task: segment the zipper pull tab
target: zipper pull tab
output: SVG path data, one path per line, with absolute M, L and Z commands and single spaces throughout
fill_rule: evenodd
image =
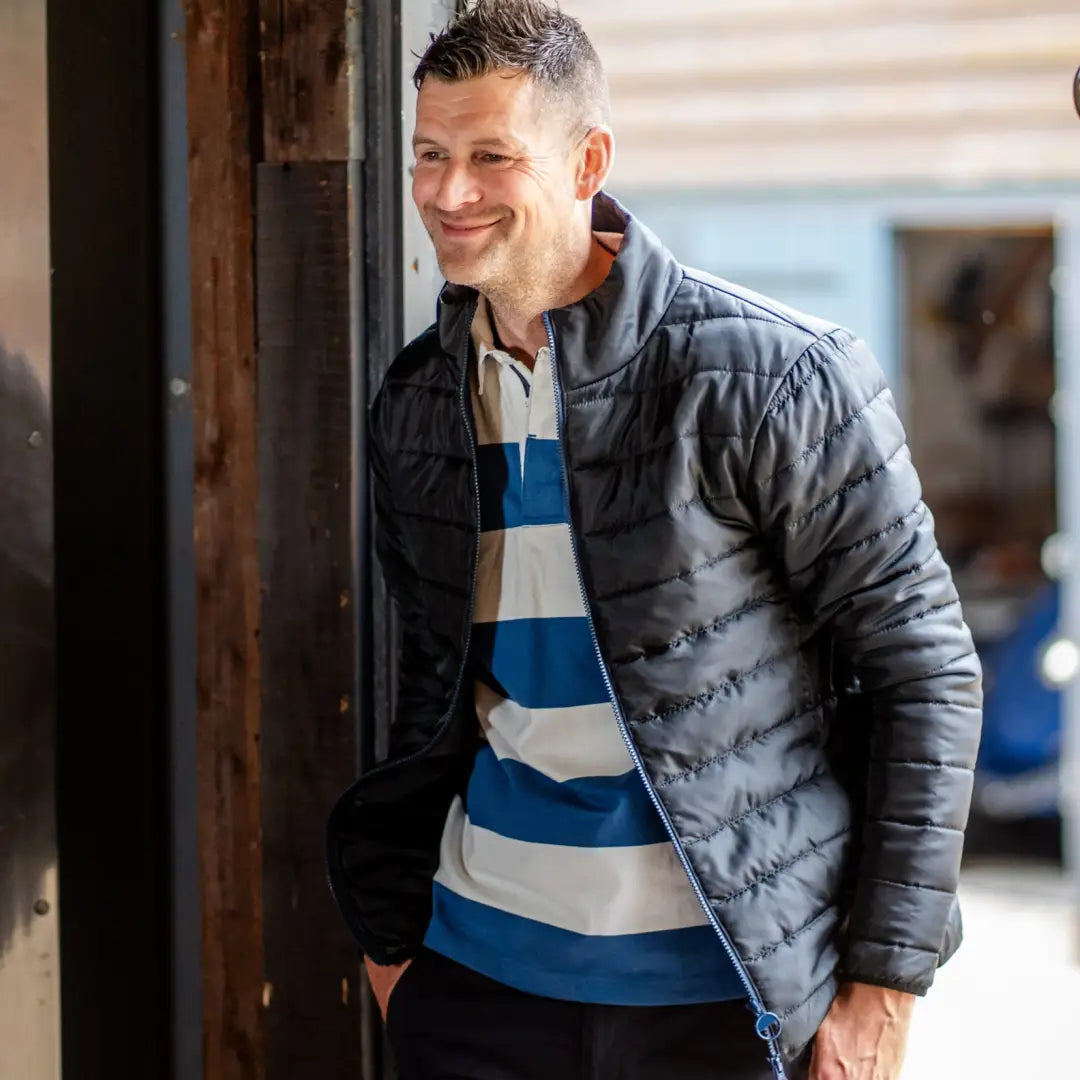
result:
M 782 1028 L 782 1024 L 778 1016 L 771 1012 L 762 1012 L 755 1021 L 755 1030 L 758 1036 L 768 1042 L 768 1056 L 770 1065 L 777 1080 L 786 1080 L 786 1073 L 778 1042 Z
M 769 1061 L 776 1080 L 787 1080 L 786 1074 L 783 1061 L 776 1046 L 772 1045 L 769 1052 Z

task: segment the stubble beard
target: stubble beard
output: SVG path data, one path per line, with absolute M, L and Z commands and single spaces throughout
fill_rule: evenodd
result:
M 493 236 L 484 247 L 470 257 L 454 256 L 455 245 L 449 243 L 444 250 L 436 239 L 438 232 L 438 224 L 437 219 L 434 225 L 424 222 L 427 231 L 432 242 L 440 271 L 445 279 L 452 284 L 464 286 L 483 291 L 484 284 L 488 279 L 498 276 L 499 250 L 506 242 L 505 237 Z
M 560 237 L 548 238 L 542 251 L 526 251 L 504 236 L 494 238 L 492 243 L 467 261 L 456 259 L 441 251 L 429 227 L 441 273 L 447 281 L 474 289 L 490 301 L 499 310 L 529 313 L 540 312 L 561 303 L 562 291 L 568 280 L 574 277 L 574 259 L 570 245 Z
M 495 242 L 469 259 L 455 258 L 448 253 L 441 252 L 436 244 L 436 255 L 441 272 L 447 281 L 474 289 L 501 309 L 520 310 L 528 304 L 533 290 L 529 271 L 530 259 L 519 251 L 515 251 L 509 241 L 499 237 Z

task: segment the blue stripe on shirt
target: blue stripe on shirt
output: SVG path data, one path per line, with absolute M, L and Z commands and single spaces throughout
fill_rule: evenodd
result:
M 524 707 L 532 709 L 560 708 L 606 702 L 609 696 L 597 657 L 587 618 L 521 619 L 474 624 L 473 643 L 476 658 L 491 672 L 500 693 Z
M 523 486 L 519 444 L 503 443 L 480 445 L 477 449 L 478 470 L 481 478 L 480 489 L 481 530 L 486 532 L 528 525 L 545 525 L 565 522 L 565 506 L 562 491 L 562 477 L 558 443 L 553 440 L 543 440 L 529 437 L 525 445 L 525 482 Z
M 466 804 L 470 823 L 509 838 L 535 843 L 581 847 L 625 847 L 668 842 L 668 836 L 637 772 L 633 769 L 620 776 L 590 777 L 557 782 L 527 765 L 511 759 L 499 759 L 487 745 L 478 751 L 468 789 Z
M 534 994 L 565 1000 L 620 1005 L 664 1005 L 719 1001 L 744 997 L 745 991 L 710 925 L 626 935 L 583 935 L 515 915 L 464 898 L 436 882 L 433 891 L 434 916 L 425 940 L 425 946 L 502 983 Z

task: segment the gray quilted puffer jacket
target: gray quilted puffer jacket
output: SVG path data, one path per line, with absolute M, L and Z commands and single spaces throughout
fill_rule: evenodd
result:
M 555 352 L 561 442 L 580 574 L 620 726 L 707 914 L 744 978 L 759 1030 L 776 1071 L 810 1042 L 843 979 L 923 993 L 961 938 L 955 893 L 980 728 L 980 669 L 884 377 L 866 347 L 849 332 L 678 264 L 651 233 L 606 195 L 594 207 L 595 228 L 625 234 L 608 280 L 584 300 L 546 316 Z M 395 360 L 372 410 L 377 551 L 402 620 L 401 674 L 390 758 L 343 794 L 328 823 L 329 872 L 336 899 L 362 950 L 380 963 L 400 962 L 419 948 L 428 920 L 440 837 L 448 806 L 467 781 L 478 740 L 468 656 L 478 532 L 475 462 L 466 380 L 475 292 L 447 287 L 437 322 Z

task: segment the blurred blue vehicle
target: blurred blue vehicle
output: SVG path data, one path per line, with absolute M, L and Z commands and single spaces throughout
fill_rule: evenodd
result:
M 984 728 L 976 771 L 974 813 L 991 820 L 1016 821 L 1057 818 L 1059 811 L 1059 763 L 1063 718 L 1062 692 L 1046 677 L 1044 660 L 1048 645 L 1054 641 L 1059 621 L 1060 586 L 1052 582 L 1044 586 L 1035 596 L 1012 631 L 1002 638 L 980 649 L 985 675 Z

